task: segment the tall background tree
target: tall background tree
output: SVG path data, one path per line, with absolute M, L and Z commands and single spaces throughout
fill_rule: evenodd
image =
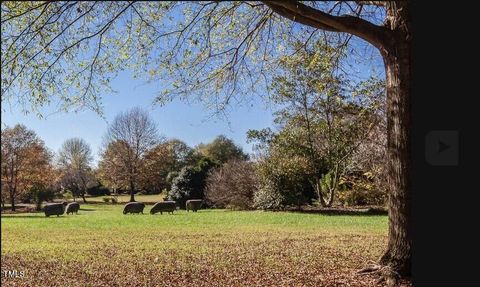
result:
M 140 178 L 139 174 L 141 169 L 145 163 L 145 154 L 158 143 L 159 139 L 156 125 L 145 111 L 138 108 L 132 108 L 131 110 L 118 114 L 108 128 L 105 140 L 105 144 L 107 148 L 114 143 L 117 160 L 112 162 L 117 166 L 117 170 L 123 172 L 127 179 L 130 191 L 130 201 L 134 201 L 134 195 L 139 183 Z
M 48 182 L 54 180 L 53 169 L 51 164 L 52 154 L 34 132 L 22 125 L 18 124 L 13 127 L 4 127 L 1 132 L 1 172 L 2 194 L 6 195 L 11 205 L 11 210 L 15 212 L 15 204 L 20 195 L 24 194 L 30 190 L 33 186 L 46 186 Z
M 280 75 L 276 76 L 272 84 L 273 96 L 273 101 L 281 107 L 276 113 L 275 122 L 281 126 L 281 130 L 274 138 L 270 138 L 270 145 L 286 157 L 303 158 L 309 171 L 307 174 L 322 206 L 331 206 L 334 201 L 336 192 L 340 179 L 350 167 L 351 161 L 359 146 L 369 138 L 379 119 L 376 113 L 384 99 L 383 81 L 372 78 L 367 81 L 361 82 L 353 86 L 346 81 L 348 77 L 344 72 L 336 70 L 337 62 L 342 60 L 346 55 L 342 52 L 335 51 L 333 47 L 320 41 L 310 47 L 302 48 L 303 44 L 298 42 L 292 44 L 293 48 L 299 50 L 296 54 L 288 57 L 281 57 L 279 64 Z M 252 139 L 258 136 L 260 141 L 265 133 L 250 130 L 249 134 Z
M 58 154 L 58 163 L 62 174 L 60 181 L 65 188 L 71 191 L 73 196 L 81 196 L 84 202 L 86 202 L 85 194 L 90 186 L 95 183 L 93 172 L 91 165 L 93 159 L 90 147 L 86 141 L 80 138 L 73 138 L 65 140 Z
M 55 99 L 66 109 L 86 106 L 99 111 L 98 99 L 102 92 L 108 91 L 110 79 L 123 69 L 131 68 L 138 74 L 148 75 L 151 80 L 163 81 L 165 89 L 156 102 L 164 103 L 176 96 L 197 97 L 217 111 L 223 112 L 240 96 L 259 94 L 251 91 L 267 86 L 275 71 L 278 55 L 295 53 L 284 47 L 283 42 L 299 39 L 309 46 L 310 39 L 324 36 L 328 40 L 336 39 L 339 46 L 367 43 L 376 49 L 384 60 L 387 97 L 387 140 L 389 207 L 389 237 L 387 249 L 376 269 L 383 268 L 388 279 L 409 275 L 411 262 L 411 158 L 410 111 L 412 26 L 409 1 L 347 1 L 326 2 L 308 1 L 220 2 L 216 1 L 189 3 L 177 2 L 46 2 L 2 2 L 1 14 L 2 18 L 2 101 L 11 99 L 23 104 L 25 111 L 41 112 L 41 107 Z
M 128 181 L 128 173 L 124 164 L 122 158 L 124 151 L 124 144 L 121 142 L 111 142 L 101 151 L 99 164 L 98 165 L 97 173 L 100 180 L 101 184 L 112 189 L 113 193 L 118 193 L 119 190 L 124 190 L 128 189 L 129 182 Z

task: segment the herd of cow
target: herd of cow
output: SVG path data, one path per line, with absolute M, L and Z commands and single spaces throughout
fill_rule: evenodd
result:
M 44 210 L 46 216 L 56 215 L 59 216 L 65 213 L 68 214 L 78 213 L 80 206 L 78 202 L 72 202 L 70 203 L 65 202 L 61 203 L 52 203 L 45 205 Z M 176 209 L 176 201 L 161 201 L 163 202 L 158 202 L 150 209 L 150 214 L 154 214 L 160 212 L 161 215 L 164 212 L 173 213 Z M 134 213 L 139 214 L 144 212 L 145 204 L 141 202 L 128 202 L 124 207 L 123 214 Z M 191 200 L 186 200 L 186 208 L 187 212 L 191 210 L 194 212 L 201 208 L 203 200 L 199 199 L 195 199 Z

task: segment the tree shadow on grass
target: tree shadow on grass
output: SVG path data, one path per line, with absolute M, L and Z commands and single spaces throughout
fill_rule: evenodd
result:
M 6 214 L 2 214 L 1 216 L 2 220 L 4 218 L 14 218 L 12 219 L 19 218 L 41 218 L 39 219 L 48 218 L 63 218 L 66 216 L 62 216 L 56 217 L 58 216 L 53 216 L 47 217 L 43 215 L 43 216 L 39 214 L 40 215 L 18 215 Z
M 386 209 L 378 208 L 353 209 L 335 208 L 322 208 L 320 209 L 310 209 L 292 210 L 288 210 L 288 212 L 298 213 L 313 214 L 318 214 L 334 216 L 342 215 L 357 216 L 361 216 L 384 215 L 388 215 L 388 211 Z

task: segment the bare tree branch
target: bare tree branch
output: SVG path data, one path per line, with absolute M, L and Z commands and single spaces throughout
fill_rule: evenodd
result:
M 371 5 L 383 7 L 386 6 L 387 2 L 386 4 L 387 1 L 354 1 L 359 5 Z

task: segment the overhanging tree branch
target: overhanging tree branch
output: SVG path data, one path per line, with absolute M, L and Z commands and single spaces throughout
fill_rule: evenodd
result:
M 268 6 L 277 13 L 293 21 L 328 31 L 349 33 L 365 40 L 380 49 L 384 44 L 388 36 L 388 31 L 385 27 L 379 26 L 358 17 L 348 15 L 338 16 L 334 16 L 296 1 L 262 1 Z

